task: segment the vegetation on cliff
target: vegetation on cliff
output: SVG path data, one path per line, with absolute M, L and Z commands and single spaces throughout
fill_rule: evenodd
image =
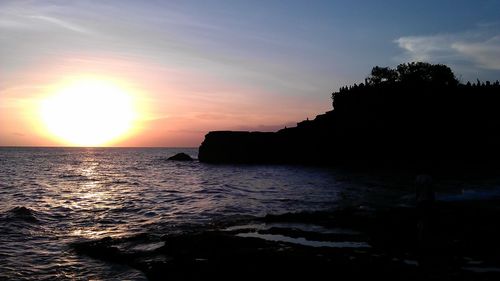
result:
M 365 82 L 342 88 L 332 94 L 333 110 L 318 116 L 313 120 L 301 121 L 296 127 L 283 129 L 275 133 L 223 132 L 210 132 L 200 148 L 199 160 L 207 162 L 230 162 L 253 163 L 268 162 L 283 163 L 324 164 L 406 167 L 425 169 L 439 169 L 495 166 L 500 155 L 500 83 L 487 81 L 463 84 L 458 81 L 450 68 L 444 65 L 418 62 L 402 64 L 393 69 L 386 67 L 374 67 Z

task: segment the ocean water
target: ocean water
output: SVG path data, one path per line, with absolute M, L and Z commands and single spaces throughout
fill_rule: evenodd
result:
M 196 158 L 197 148 L 0 148 L 0 279 L 23 280 L 145 280 L 141 272 L 125 266 L 108 263 L 76 254 L 70 245 L 74 242 L 111 237 L 126 237 L 144 233 L 160 235 L 169 229 L 185 225 L 203 225 L 218 220 L 241 216 L 261 216 L 269 214 L 332 209 L 345 204 L 363 204 L 367 202 L 402 202 L 411 197 L 412 186 L 408 176 L 356 174 L 328 168 L 278 165 L 209 165 L 197 161 L 187 162 L 168 161 L 168 157 L 178 152 L 185 152 Z

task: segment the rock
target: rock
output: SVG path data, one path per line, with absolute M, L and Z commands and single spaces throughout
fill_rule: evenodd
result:
M 500 280 L 500 273 L 492 271 L 485 273 L 478 270 L 496 270 L 500 263 L 498 256 L 500 246 L 497 242 L 500 235 L 500 228 L 496 222 L 500 217 L 499 200 L 454 202 L 436 202 L 435 222 L 433 226 L 434 244 L 423 253 L 417 242 L 416 227 L 417 216 L 415 208 L 396 207 L 392 208 L 372 209 L 370 217 L 354 208 L 315 212 L 290 213 L 226 222 L 220 225 L 214 224 L 174 228 L 161 236 L 143 233 L 136 236 L 76 242 L 71 245 L 77 253 L 115 263 L 124 264 L 141 270 L 149 280 L 236 280 L 260 280 L 263 276 L 271 280 L 321 280 L 330 275 L 342 280 Z M 362 245 L 363 241 L 370 245 L 362 248 L 338 246 L 347 243 Z M 483 263 L 479 265 L 470 266 L 470 257 Z M 324 246 L 311 246 L 302 241 L 314 242 Z M 478 269 L 476 273 L 468 268 Z
M 168 158 L 168 160 L 181 161 L 192 161 L 193 159 L 188 154 L 182 153 L 177 153 L 177 154 Z
M 298 123 L 296 127 L 285 128 L 275 132 L 241 131 L 212 131 L 207 134 L 199 149 L 198 158 L 200 162 L 211 163 L 261 164 L 318 164 L 323 165 L 328 164 L 332 164 L 334 159 L 339 158 L 333 154 L 333 148 L 332 144 L 335 136 L 335 131 L 330 128 L 335 115 L 333 111 L 319 115 L 313 120 L 308 120 Z
M 280 159 L 278 155 L 276 134 L 268 132 L 225 131 L 216 131 L 207 133 L 204 141 L 200 147 L 198 157 L 201 162 L 216 163 L 266 163 L 273 162 Z

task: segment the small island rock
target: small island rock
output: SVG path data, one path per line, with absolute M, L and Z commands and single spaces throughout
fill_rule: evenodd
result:
M 168 158 L 168 160 L 181 161 L 191 161 L 194 159 L 187 154 L 183 153 L 177 153 L 177 154 Z

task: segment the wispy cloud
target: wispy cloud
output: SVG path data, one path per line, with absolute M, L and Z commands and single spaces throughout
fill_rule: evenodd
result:
M 51 16 L 39 15 L 30 15 L 29 18 L 49 23 L 68 30 L 83 33 L 89 33 L 89 30 L 78 25 L 72 23 L 68 21 L 56 18 Z
M 400 48 L 404 50 L 404 54 L 401 60 L 439 62 L 453 65 L 458 62 L 468 64 L 472 67 L 490 70 L 500 70 L 500 35 L 498 31 L 490 32 L 489 31 L 479 28 L 476 30 L 452 34 L 441 34 L 429 36 L 406 36 L 393 40 Z
M 64 19 L 61 15 L 53 14 L 52 11 L 45 8 L 34 5 L 27 5 L 23 2 L 18 3 L 11 3 L 1 6 L 0 17 L 0 29 L 17 30 L 35 30 L 57 28 L 69 31 L 81 33 L 88 33 L 91 31 L 86 28 L 67 19 Z
M 399 47 L 403 49 L 408 57 L 412 60 L 419 61 L 425 61 L 435 59 L 436 57 L 449 56 L 451 50 L 451 42 L 454 40 L 448 35 L 437 35 L 435 36 L 411 36 L 401 37 L 395 40 Z
M 452 44 L 451 47 L 459 53 L 469 58 L 474 61 L 477 66 L 487 69 L 496 70 L 500 70 L 500 35 L 491 38 L 487 40 L 480 42 L 457 42 Z

